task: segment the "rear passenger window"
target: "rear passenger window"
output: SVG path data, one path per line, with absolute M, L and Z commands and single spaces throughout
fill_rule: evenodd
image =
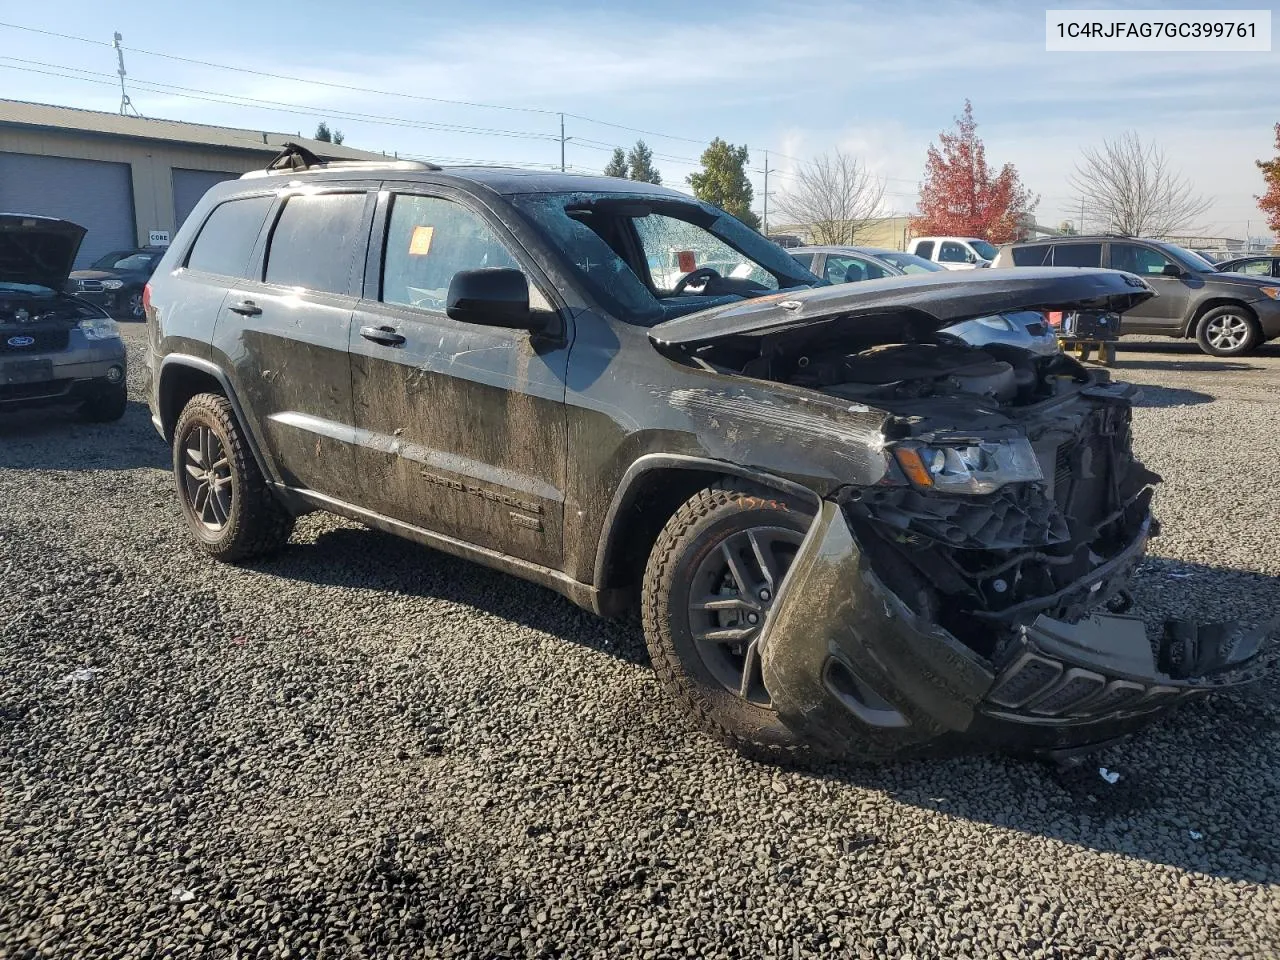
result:
M 1052 246 L 1040 244 L 1012 247 L 1012 254 L 1014 266 L 1039 266 L 1048 265 Z
M 265 278 L 266 283 L 315 291 L 348 294 L 353 262 L 364 250 L 361 229 L 366 198 L 364 193 L 336 193 L 313 195 L 298 195 L 289 198 L 274 227 L 268 248 Z
M 382 300 L 387 303 L 407 305 L 444 312 L 449 283 L 458 271 L 486 268 L 519 268 L 519 264 L 482 218 L 457 202 L 427 196 L 397 195 L 393 201 L 388 228 L 383 271 Z
M 916 255 L 926 259 L 933 259 L 933 253 L 934 245 L 933 241 L 926 241 L 918 244 L 915 250 Z
M 235 278 L 244 278 L 253 248 L 274 198 L 270 196 L 259 196 L 227 201 L 215 208 L 203 226 L 185 264 L 188 269 Z
M 1053 266 L 1070 267 L 1102 267 L 1102 248 L 1100 243 L 1080 243 L 1054 245 Z

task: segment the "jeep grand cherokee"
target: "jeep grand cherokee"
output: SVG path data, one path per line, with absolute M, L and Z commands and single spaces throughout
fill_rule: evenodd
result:
M 280 548 L 300 513 L 322 509 L 542 584 L 603 615 L 638 601 L 652 661 L 665 687 L 710 729 L 740 747 L 779 757 L 806 747 L 868 759 L 900 754 L 956 733 L 984 745 L 1040 751 L 1097 744 L 1140 727 L 1174 702 L 1258 676 L 1265 636 L 1179 625 L 1149 641 L 1140 620 L 1118 615 L 1130 602 L 1125 587 L 1154 530 L 1150 507 L 1156 477 L 1131 455 L 1130 389 L 1061 355 L 1043 358 L 1008 346 L 973 347 L 936 332 L 953 323 L 1016 309 L 1127 308 L 1151 296 L 1142 280 L 1113 270 L 972 271 L 826 287 L 780 248 L 717 209 L 660 186 L 594 177 L 487 168 L 319 165 L 289 150 L 272 171 L 214 187 L 182 228 L 152 280 L 148 300 L 152 415 L 172 449 L 178 496 L 193 537 L 210 555 L 233 562 Z

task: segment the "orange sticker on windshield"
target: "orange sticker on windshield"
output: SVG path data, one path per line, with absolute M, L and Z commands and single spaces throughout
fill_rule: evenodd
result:
M 694 252 L 685 250 L 677 252 L 677 262 L 679 271 L 683 273 L 689 273 L 696 269 L 696 258 Z
M 423 256 L 428 254 L 431 246 L 434 230 L 433 226 L 416 226 L 412 233 L 409 248 L 409 255 Z

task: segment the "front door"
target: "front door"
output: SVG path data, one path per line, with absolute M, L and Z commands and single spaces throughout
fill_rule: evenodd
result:
M 516 267 L 530 278 L 531 304 L 550 311 L 552 302 L 540 293 L 536 272 L 519 246 L 496 218 L 460 197 L 406 192 L 385 194 L 378 210 L 383 253 L 366 276 L 366 297 L 357 306 L 350 333 L 354 413 L 358 436 L 357 459 L 365 490 L 362 504 L 390 517 L 466 542 L 556 569 L 560 564 L 565 478 L 566 431 L 564 409 L 567 339 L 557 317 L 555 334 L 530 336 L 529 332 L 454 321 L 444 313 L 449 282 L 457 271 L 490 267 Z
M 1141 276 L 1158 295 L 1124 312 L 1122 322 L 1122 332 L 1133 334 L 1167 334 L 1181 332 L 1193 284 L 1198 283 L 1194 275 L 1168 276 L 1163 273 L 1167 265 L 1177 266 L 1172 259 L 1155 249 L 1139 244 L 1113 240 L 1109 244 L 1109 267 Z

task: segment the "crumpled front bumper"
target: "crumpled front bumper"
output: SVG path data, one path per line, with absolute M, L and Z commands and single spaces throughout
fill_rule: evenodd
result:
M 1173 622 L 1156 645 L 1150 642 L 1141 619 L 1097 614 L 1072 624 L 1041 615 L 1018 627 L 1016 640 L 988 661 L 936 624 L 917 614 L 877 576 L 837 504 L 825 501 L 789 572 L 759 641 L 764 683 L 783 722 L 824 752 L 861 759 L 879 759 L 922 748 L 939 739 L 961 737 L 981 746 L 1012 750 L 1055 751 L 1104 743 L 1139 729 L 1168 707 L 1199 694 L 1260 679 L 1275 654 L 1267 639 L 1280 620 L 1251 633 L 1230 625 L 1199 627 Z M 1108 564 L 1107 577 L 1136 564 L 1145 549 L 1146 531 Z

